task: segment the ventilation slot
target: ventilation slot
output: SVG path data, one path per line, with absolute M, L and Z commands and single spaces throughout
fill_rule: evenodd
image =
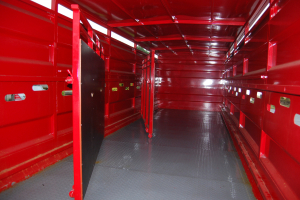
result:
M 115 33 L 116 32 L 111 32 L 111 37 L 119 41 L 128 45 L 132 47 L 134 47 L 134 43 L 131 41 Z
M 65 7 L 60 4 L 58 4 L 58 13 L 59 13 L 71 19 L 73 19 L 73 14 L 72 10 L 69 9 Z
M 90 24 L 93 29 L 98 31 L 104 34 L 107 34 L 107 29 L 96 23 L 88 19 L 89 24 Z
M 275 106 L 273 105 L 270 106 L 270 111 L 271 113 L 275 113 Z
M 26 99 L 26 95 L 23 93 L 20 93 L 16 94 L 8 94 L 5 96 L 5 100 L 6 102 L 15 101 L 22 101 Z
M 257 92 L 257 98 L 261 99 L 262 97 L 262 92 Z
M 300 126 L 300 115 L 299 114 L 295 114 L 294 120 L 294 124 L 298 126 Z
M 44 85 L 33 85 L 32 88 L 33 91 L 44 91 L 48 90 L 48 85 L 46 84 L 42 84 Z
M 138 45 L 137 44 L 137 49 L 147 54 L 148 54 L 150 53 L 151 52 L 142 47 Z
M 66 90 L 62 91 L 62 96 L 71 96 L 72 94 L 72 90 Z
M 289 108 L 290 106 L 290 99 L 286 97 L 280 97 L 280 104 L 281 106 Z

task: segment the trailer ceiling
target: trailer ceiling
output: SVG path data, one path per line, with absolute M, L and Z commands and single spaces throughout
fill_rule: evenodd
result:
M 134 40 L 141 46 L 151 48 L 161 52 L 170 51 L 182 54 L 186 53 L 191 54 L 200 51 L 210 57 L 211 53 L 217 57 L 223 57 L 241 28 L 245 23 L 259 1 L 259 0 L 186 0 L 132 0 L 128 1 L 120 0 L 71 0 L 71 2 L 78 4 L 99 18 L 103 23 L 120 30 L 127 34 L 130 39 Z

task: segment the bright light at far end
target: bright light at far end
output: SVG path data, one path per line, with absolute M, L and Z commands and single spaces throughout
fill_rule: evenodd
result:
M 203 84 L 205 86 L 212 85 L 213 84 L 213 80 L 209 79 L 208 79 L 204 81 Z
M 220 84 L 224 85 L 226 82 L 226 80 L 220 80 L 219 84 Z
M 49 9 L 51 9 L 51 2 L 52 4 L 51 0 L 30 0 L 45 7 Z
M 58 4 L 58 13 L 59 13 L 71 19 L 73 19 L 73 11 L 65 7 L 60 4 Z

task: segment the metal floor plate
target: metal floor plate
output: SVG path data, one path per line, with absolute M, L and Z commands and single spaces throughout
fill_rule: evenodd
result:
M 255 199 L 250 185 L 240 160 L 218 112 L 208 112 L 164 109 L 155 114 L 154 129 L 155 136 L 149 140 L 144 130 L 143 120 L 139 120 L 119 130 L 104 140 L 100 151 L 86 195 L 85 200 L 106 199 L 112 200 L 133 199 L 152 199 L 177 200 L 188 199 L 215 200 L 224 199 Z M 72 155 L 62 161 L 29 179 L 0 194 L 0 199 L 11 200 L 18 199 L 27 200 L 46 199 L 44 200 L 70 199 L 68 195 L 73 183 Z

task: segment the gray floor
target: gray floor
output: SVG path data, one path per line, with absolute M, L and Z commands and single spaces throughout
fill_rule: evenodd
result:
M 174 110 L 160 110 L 155 116 L 155 136 L 149 140 L 144 130 L 143 120 L 139 120 L 109 136 L 103 142 L 85 199 L 86 200 L 104 199 L 111 200 L 144 199 L 169 200 L 197 199 L 202 200 L 239 199 L 243 200 L 250 199 L 255 199 L 250 185 L 237 153 L 222 121 L 220 113 L 214 112 L 209 112 Z M 71 200 L 68 195 L 73 183 L 72 155 L 29 179 L 0 194 L 0 199 L 11 200 L 65 200 Z

